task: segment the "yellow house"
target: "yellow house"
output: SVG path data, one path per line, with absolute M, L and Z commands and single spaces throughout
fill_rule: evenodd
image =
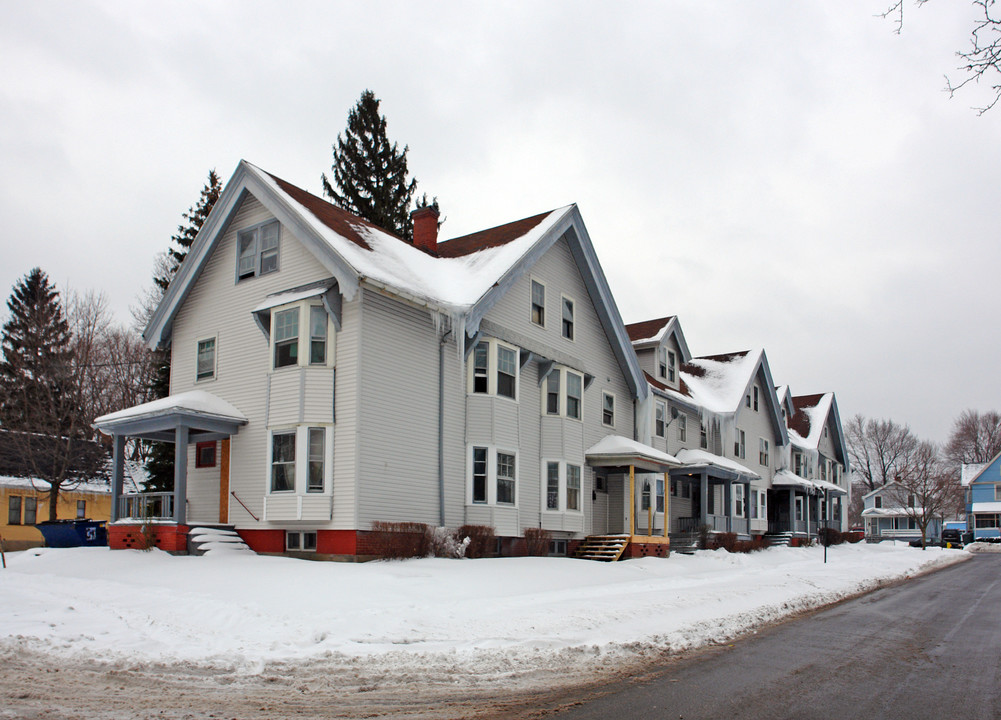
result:
M 49 519 L 49 502 L 48 483 L 28 478 L 0 477 L 0 536 L 5 550 L 11 551 L 43 546 L 44 540 L 41 533 L 35 526 L 35 522 L 43 522 Z M 111 497 L 109 484 L 99 481 L 77 483 L 72 489 L 60 491 L 57 508 L 57 519 L 87 519 L 108 521 L 110 517 Z

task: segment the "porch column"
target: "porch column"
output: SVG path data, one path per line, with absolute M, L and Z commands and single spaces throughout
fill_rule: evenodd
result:
M 704 470 L 700 475 L 701 481 L 700 493 L 701 497 L 701 525 L 708 525 L 708 487 L 707 474 Z
M 669 472 L 664 472 L 664 496 L 665 500 L 664 509 L 664 537 L 665 539 L 669 537 L 670 514 L 670 489 Z
M 174 521 L 179 525 L 184 525 L 186 521 L 186 489 L 187 451 L 189 428 L 184 424 L 177 426 L 175 438 L 174 509 Z
M 732 490 L 732 480 L 726 478 L 724 488 L 724 500 L 726 511 L 725 513 L 727 532 L 732 532 L 732 517 L 733 513 Z
M 805 499 L 805 515 L 806 529 L 807 537 L 810 537 L 810 525 L 811 511 L 810 513 L 811 499 L 812 499 L 810 491 L 808 489 Z
M 629 533 L 631 538 L 635 533 L 635 507 L 636 503 L 635 488 L 635 467 L 630 464 L 629 469 Z
M 110 515 L 110 521 L 115 523 L 119 518 L 119 501 L 122 494 L 123 481 L 124 477 L 124 455 L 125 437 L 118 434 L 113 434 L 113 460 L 112 493 Z
M 791 486 L 789 492 L 789 529 L 792 533 L 796 531 L 796 522 L 795 491 Z

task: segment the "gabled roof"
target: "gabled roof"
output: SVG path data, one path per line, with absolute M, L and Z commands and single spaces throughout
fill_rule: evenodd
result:
M 792 400 L 792 394 L 789 385 L 780 385 L 775 388 L 776 394 L 780 404 L 786 411 L 787 418 L 791 418 L 795 413 L 795 407 Z
M 764 349 L 738 352 L 694 358 L 680 367 L 682 393 L 701 407 L 712 412 L 724 414 L 737 414 L 755 378 L 760 377 L 764 397 L 760 399 L 765 405 L 776 435 L 784 446 L 789 441 Z
M 633 347 L 638 349 L 660 345 L 673 336 L 681 355 L 680 362 L 685 363 L 691 359 L 691 353 L 689 349 L 677 316 L 666 316 L 666 317 L 629 324 L 626 329 Z
M 573 205 L 441 243 L 433 255 L 247 162 L 242 160 L 215 204 L 143 334 L 148 346 L 154 347 L 169 339 L 174 318 L 245 197 L 252 194 L 330 272 L 344 298 L 351 301 L 362 281 L 458 319 L 469 337 L 475 336 L 482 318 L 504 293 L 560 238 L 567 242 L 614 353 L 635 396 L 645 397 L 647 388 L 613 298 L 577 207 Z
M 997 475 L 1001 475 L 1001 452 L 986 463 L 970 465 L 966 464 L 961 466 L 961 485 L 965 486 L 978 481 L 985 481 L 996 482 L 996 480 L 991 480 L 984 476 Z
M 791 397 L 796 412 L 788 417 L 790 440 L 795 446 L 814 451 L 818 449 L 824 426 L 830 421 L 834 430 L 831 438 L 835 451 L 841 456 L 838 458 L 847 469 L 848 459 L 847 448 L 834 393 L 824 393 Z

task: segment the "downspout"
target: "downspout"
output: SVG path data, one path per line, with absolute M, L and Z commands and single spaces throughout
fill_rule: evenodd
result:
M 444 428 L 444 358 L 445 344 L 453 329 L 449 328 L 442 335 L 439 345 L 439 372 L 438 395 L 438 481 L 439 503 L 439 526 L 445 527 L 444 469 L 444 440 L 443 436 Z

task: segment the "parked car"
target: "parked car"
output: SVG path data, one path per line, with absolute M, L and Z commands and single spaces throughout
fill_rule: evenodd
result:
M 972 533 L 954 528 L 945 528 L 942 533 L 942 543 L 944 547 L 962 547 L 966 544 L 972 541 Z
M 942 541 L 937 538 L 927 538 L 925 545 L 928 547 L 938 547 L 943 545 Z M 912 540 L 908 543 L 912 547 L 922 547 L 922 541 L 920 537 L 916 539 Z

